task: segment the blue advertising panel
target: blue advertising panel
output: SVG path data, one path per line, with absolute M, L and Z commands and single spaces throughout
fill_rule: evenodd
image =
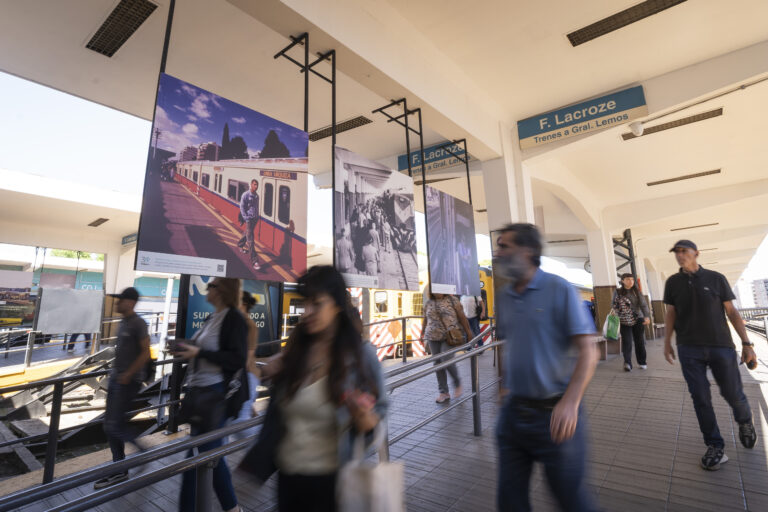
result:
M 258 339 L 262 342 L 270 341 L 277 338 L 277 320 L 279 313 L 279 284 L 270 282 L 249 280 L 242 280 L 242 289 L 251 294 L 256 300 L 256 305 L 250 310 L 250 317 L 258 328 Z M 190 284 L 185 333 L 185 338 L 191 338 L 201 327 L 210 314 L 214 312 L 214 308 L 206 299 L 207 283 L 215 278 L 210 276 L 194 276 L 190 276 Z

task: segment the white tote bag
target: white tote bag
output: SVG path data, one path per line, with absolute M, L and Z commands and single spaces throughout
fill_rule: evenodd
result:
M 338 475 L 336 492 L 339 512 L 405 512 L 404 495 L 404 466 L 400 463 L 394 463 L 387 461 L 372 462 L 363 460 L 365 451 L 363 437 L 359 436 L 354 440 L 353 459 L 343 466 Z M 382 429 L 377 428 L 374 434 L 374 446 L 381 447 L 387 442 Z

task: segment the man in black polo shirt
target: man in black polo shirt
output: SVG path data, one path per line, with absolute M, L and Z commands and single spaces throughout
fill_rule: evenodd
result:
M 710 386 L 706 371 L 710 368 L 722 395 L 732 408 L 734 417 L 739 425 L 739 439 L 746 448 L 753 448 L 757 439 L 749 404 L 743 390 L 737 354 L 726 319 L 726 314 L 741 339 L 743 348 L 741 358 L 742 362 L 756 361 L 756 355 L 750 342 L 742 318 L 731 302 L 735 297 L 725 277 L 720 273 L 702 268 L 696 261 L 699 253 L 695 244 L 688 240 L 679 240 L 669 252 L 674 252 L 681 271 L 667 279 L 663 300 L 666 305 L 664 355 L 671 365 L 676 356 L 671 345 L 672 332 L 674 327 L 682 371 L 690 392 L 701 431 L 708 448 L 700 463 L 705 470 L 716 470 L 729 459 L 724 453 L 725 444 L 719 430 L 711 400 Z

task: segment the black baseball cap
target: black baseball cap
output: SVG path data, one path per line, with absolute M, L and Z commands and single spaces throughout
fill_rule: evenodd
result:
M 129 300 L 138 301 L 140 296 L 137 290 L 133 287 L 129 287 L 125 289 L 119 294 L 108 294 L 109 296 L 120 299 L 125 299 Z
M 674 252 L 675 249 L 679 247 L 682 248 L 689 248 L 694 250 L 697 251 L 698 249 L 695 243 L 689 240 L 682 239 L 677 242 L 676 242 L 669 252 Z

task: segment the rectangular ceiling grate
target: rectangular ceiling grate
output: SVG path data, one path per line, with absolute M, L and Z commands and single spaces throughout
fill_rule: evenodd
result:
M 111 58 L 154 11 L 158 6 L 147 0 L 121 0 L 86 45 L 86 48 Z
M 647 186 L 653 186 L 675 182 L 690 179 L 702 177 L 721 173 L 721 169 L 717 169 L 713 170 L 680 176 L 676 177 L 647 183 Z
M 651 127 L 644 127 L 643 133 L 640 137 L 682 126 L 705 120 L 720 116 L 723 114 L 723 108 L 719 108 L 714 110 L 702 113 Z M 624 141 L 639 137 L 630 132 L 621 135 Z
M 97 219 L 88 224 L 88 226 L 93 227 L 97 227 L 103 224 L 109 220 L 110 219 L 104 218 L 97 218 Z
M 676 231 L 692 229 L 704 227 L 707 227 L 719 225 L 719 222 L 713 222 L 715 223 L 710 223 L 706 224 L 683 227 L 678 228 L 670 229 L 670 231 Z
M 336 124 L 336 132 L 337 134 L 362 126 L 372 123 L 372 120 L 362 115 Z M 332 136 L 332 126 L 328 126 L 309 133 L 309 140 L 313 142 Z
M 555 240 L 545 242 L 548 244 L 573 243 L 578 242 L 582 242 L 584 241 L 583 237 L 578 239 L 569 239 Z
M 687 0 L 647 0 L 613 15 L 607 17 L 580 29 L 570 33 L 567 36 L 571 44 L 575 47 L 619 29 L 682 3 Z

